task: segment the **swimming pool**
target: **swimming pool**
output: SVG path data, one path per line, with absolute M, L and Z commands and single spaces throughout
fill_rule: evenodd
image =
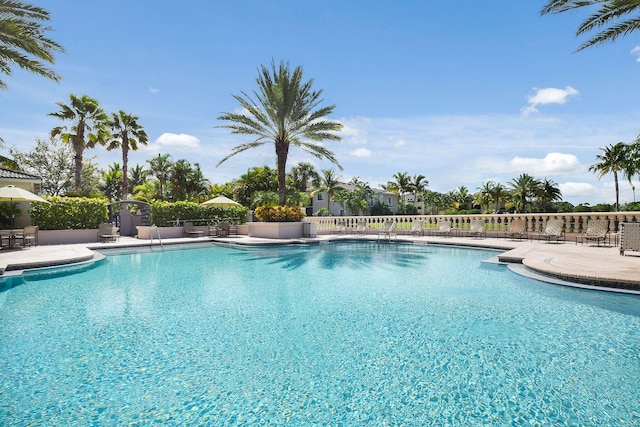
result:
M 346 425 L 539 425 L 630 426 L 640 424 L 640 300 L 635 296 L 567 288 L 534 281 L 481 262 L 494 252 L 418 245 L 355 243 L 297 247 L 239 248 L 220 247 L 115 255 L 79 274 L 26 276 L 24 282 L 0 293 L 0 424 L 7 425 Z

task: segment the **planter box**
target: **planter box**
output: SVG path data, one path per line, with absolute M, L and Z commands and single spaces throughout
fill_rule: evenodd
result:
M 248 233 L 249 237 L 254 237 L 278 239 L 288 239 L 303 238 L 303 230 L 304 222 L 253 222 L 248 224 Z
M 38 230 L 38 245 L 44 245 L 70 244 L 81 243 L 93 243 L 98 241 L 98 229 L 71 229 L 67 230 Z
M 137 239 L 144 239 L 149 240 L 158 238 L 158 232 L 160 233 L 160 238 L 180 238 L 184 237 L 183 230 L 185 229 L 182 227 L 157 227 L 158 231 L 157 232 L 153 226 L 136 226 L 138 232 Z

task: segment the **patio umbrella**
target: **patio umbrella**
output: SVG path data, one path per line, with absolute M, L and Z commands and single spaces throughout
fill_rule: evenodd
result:
M 214 198 L 209 200 L 202 203 L 202 205 L 208 206 L 221 207 L 226 207 L 241 206 L 241 204 L 230 199 L 225 196 L 218 196 Z
M 14 223 L 13 202 L 25 201 L 23 202 L 36 202 L 51 203 L 46 200 L 29 191 L 12 185 L 9 185 L 4 187 L 0 187 L 0 201 L 9 201 L 11 204 L 11 210 L 12 214 L 11 221 L 11 227 L 13 230 Z

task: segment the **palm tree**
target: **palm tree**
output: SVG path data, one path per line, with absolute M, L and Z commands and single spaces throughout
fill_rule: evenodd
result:
M 100 186 L 101 191 L 105 194 L 110 201 L 117 200 L 121 183 L 123 173 L 119 163 L 115 162 L 109 166 L 108 171 L 102 173 L 102 183 Z
M 626 145 L 625 150 L 625 157 L 624 172 L 633 192 L 633 202 L 636 203 L 635 194 L 635 186 L 632 181 L 634 176 L 637 175 L 640 177 L 640 140 L 636 139 L 634 143 Z
M 173 164 L 170 177 L 170 181 L 172 188 L 171 195 L 172 193 L 172 201 L 181 201 L 187 199 L 187 191 L 191 169 L 190 163 L 184 159 L 180 159 Z
M 395 181 L 388 183 L 388 188 L 390 192 L 392 188 L 396 188 L 401 198 L 402 205 L 404 206 L 405 202 L 405 194 L 409 191 L 411 183 L 411 179 L 407 172 L 398 172 L 392 176 Z
M 75 153 L 75 191 L 79 193 L 81 188 L 83 161 L 83 154 L 85 149 L 92 148 L 97 144 L 103 144 L 108 137 L 107 126 L 108 117 L 99 105 L 98 101 L 86 95 L 80 97 L 70 94 L 70 104 L 66 105 L 61 102 L 56 103 L 60 107 L 60 111 L 48 114 L 64 121 L 70 121 L 74 123 L 69 128 L 62 126 L 56 127 L 51 132 L 51 137 L 59 135 L 63 141 L 72 145 Z
M 616 194 L 616 199 L 615 210 L 618 211 L 619 207 L 619 186 L 618 173 L 625 171 L 626 158 L 625 156 L 627 151 L 626 144 L 621 142 L 599 149 L 604 152 L 595 156 L 601 162 L 591 165 L 588 171 L 592 171 L 598 175 L 598 180 L 607 174 L 613 174 Z
M 548 203 L 562 200 L 562 193 L 557 183 L 552 180 L 545 178 L 541 183 L 539 189 L 539 196 L 542 203 L 543 212 L 548 212 Z
M 128 152 L 137 150 L 139 145 L 147 145 L 148 141 L 148 137 L 146 131 L 138 123 L 138 117 L 124 112 L 121 109 L 117 114 L 113 112 L 109 125 L 112 131 L 112 135 L 110 140 L 107 144 L 107 151 L 119 148 L 122 150 L 122 200 L 126 200 L 128 195 Z
M 50 28 L 44 27 L 43 22 L 49 21 L 49 13 L 44 9 L 19 1 L 5 0 L 0 3 L 0 71 L 7 75 L 12 75 L 11 65 L 14 64 L 23 69 L 40 75 L 58 82 L 61 78 L 56 73 L 47 67 L 45 63 L 55 64 L 54 52 L 64 52 L 63 48 L 58 44 L 44 35 Z M 6 83 L 0 79 L 0 88 L 7 88 Z
M 410 181 L 409 188 L 413 193 L 414 199 L 413 203 L 414 207 L 417 205 L 418 199 L 418 195 L 424 193 L 429 183 L 424 175 L 419 174 L 414 176 Z
M 517 178 L 511 181 L 509 185 L 512 191 L 512 197 L 517 212 L 524 212 L 526 209 L 530 198 L 535 196 L 540 185 L 540 181 L 539 181 L 530 175 L 523 173 Z
M 327 208 L 330 214 L 331 210 L 332 202 L 335 196 L 343 190 L 343 188 L 340 184 L 340 176 L 335 173 L 335 170 L 331 169 L 332 170 L 322 170 L 322 175 L 319 182 L 317 187 L 312 191 L 311 196 L 315 196 L 318 192 L 325 192 L 327 195 Z
M 580 51 L 589 47 L 615 41 L 618 38 L 640 29 L 640 16 L 637 15 L 640 10 L 640 0 L 550 0 L 543 8 L 541 12 L 542 15 L 552 13 L 556 14 L 584 7 L 599 5 L 599 9 L 580 24 L 576 33 L 577 37 L 595 29 L 604 28 L 604 30 L 595 35 L 580 46 L 576 51 Z
M 143 166 L 137 164 L 129 171 L 131 172 L 128 179 L 128 184 L 130 188 L 135 189 L 135 187 L 142 185 L 147 182 L 148 171 L 143 168 Z
M 318 182 L 320 178 L 320 176 L 313 165 L 309 163 L 305 162 L 301 162 L 295 166 L 291 168 L 290 175 L 294 183 L 295 188 L 300 191 L 307 191 L 308 189 L 309 183 L 314 184 Z
M 170 160 L 171 156 L 170 154 L 163 154 L 165 155 L 158 154 L 158 156 L 146 161 L 149 165 L 149 173 L 158 180 L 159 188 L 159 199 L 164 201 L 166 194 L 166 185 L 171 175 L 173 164 Z
M 500 183 L 496 183 L 491 190 L 491 199 L 495 204 L 495 210 L 494 208 L 495 213 L 499 212 L 500 208 L 500 203 L 505 201 L 505 200 L 509 194 L 506 188 Z
M 286 205 L 286 164 L 290 147 L 294 145 L 320 159 L 325 158 L 335 164 L 342 170 L 333 152 L 314 142 L 329 140 L 340 141 L 340 136 L 334 133 L 342 128 L 342 124 L 325 119 L 333 112 L 335 105 L 317 108 L 322 101 L 321 97 L 322 90 L 316 91 L 311 90 L 313 79 L 306 82 L 302 82 L 303 72 L 301 67 L 296 67 L 291 73 L 288 63 L 281 62 L 278 68 L 272 63 L 271 70 L 263 65 L 257 80 L 259 91 L 254 91 L 255 100 L 245 93 L 234 97 L 245 111 L 241 113 L 225 113 L 218 118 L 232 123 L 220 127 L 230 129 L 232 134 L 249 135 L 257 136 L 254 141 L 236 146 L 231 153 L 220 161 L 219 165 L 231 157 L 244 151 L 270 143 L 274 143 L 277 160 L 279 205 Z
M 479 191 L 477 198 L 478 201 L 481 206 L 486 208 L 486 210 L 489 210 L 489 205 L 492 200 L 492 192 L 497 184 L 493 181 L 482 182 L 481 186 L 477 188 Z

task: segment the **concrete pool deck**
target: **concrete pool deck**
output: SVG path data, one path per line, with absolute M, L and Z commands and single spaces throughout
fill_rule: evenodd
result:
M 494 249 L 503 251 L 494 258 L 493 262 L 509 263 L 516 272 L 554 283 L 571 284 L 582 287 L 609 290 L 617 290 L 640 295 L 640 253 L 628 252 L 627 256 L 620 256 L 618 247 L 612 246 L 596 246 L 577 244 L 572 241 L 552 243 L 524 240 L 520 241 L 489 237 L 482 239 L 475 239 L 467 237 L 444 237 L 432 236 L 416 237 L 398 235 L 396 241 L 423 244 L 448 245 Z M 116 242 L 42 246 L 0 251 L 0 277 L 9 277 L 19 275 L 25 270 L 90 262 L 102 258 L 101 250 L 126 250 L 126 248 L 150 249 L 157 250 L 161 244 L 157 241 L 141 240 L 131 237 L 122 237 Z M 186 244 L 227 244 L 250 245 L 307 244 L 337 241 L 371 240 L 377 241 L 377 235 L 322 235 L 312 238 L 285 240 L 251 238 L 246 236 L 234 236 L 227 238 L 202 237 L 191 238 L 163 239 L 163 246 Z

